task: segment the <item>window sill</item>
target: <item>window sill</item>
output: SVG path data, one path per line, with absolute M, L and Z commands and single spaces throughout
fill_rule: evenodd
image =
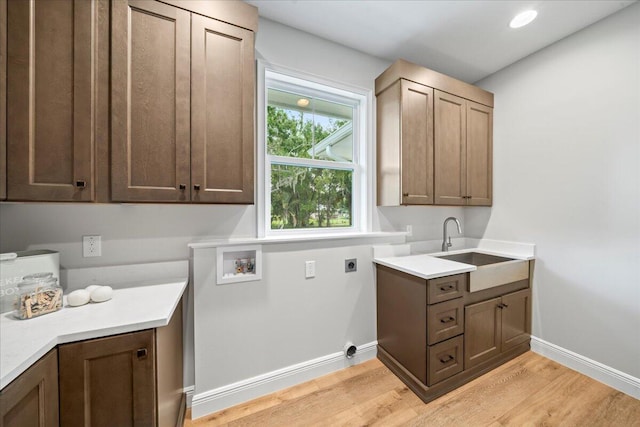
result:
M 197 249 L 219 247 L 249 244 L 279 244 L 321 241 L 342 240 L 371 239 L 390 239 L 395 240 L 402 237 L 402 244 L 407 234 L 406 232 L 355 232 L 351 233 L 320 234 L 307 235 L 301 234 L 297 235 L 275 236 L 260 238 L 250 238 L 252 237 L 234 239 L 204 240 L 188 244 L 188 248 Z

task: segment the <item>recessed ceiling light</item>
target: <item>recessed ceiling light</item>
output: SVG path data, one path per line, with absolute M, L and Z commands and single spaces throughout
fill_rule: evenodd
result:
M 537 15 L 537 11 L 533 10 L 527 10 L 515 16 L 511 21 L 509 25 L 512 28 L 519 28 L 524 26 L 530 23 L 535 19 Z
M 300 107 L 307 107 L 310 103 L 309 99 L 303 98 L 301 98 L 297 100 L 297 105 Z

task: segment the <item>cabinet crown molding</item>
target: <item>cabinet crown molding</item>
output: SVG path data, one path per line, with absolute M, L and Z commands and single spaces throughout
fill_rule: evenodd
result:
M 376 96 L 382 92 L 399 79 L 406 79 L 429 87 L 460 96 L 464 98 L 490 107 L 494 107 L 494 94 L 475 86 L 402 59 L 398 59 L 379 76 L 375 79 L 375 90 Z

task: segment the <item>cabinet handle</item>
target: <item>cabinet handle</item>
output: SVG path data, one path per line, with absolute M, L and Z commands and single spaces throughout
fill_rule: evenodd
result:
M 184 184 L 179 184 L 179 188 L 180 190 L 184 190 L 186 189 L 186 185 Z
M 508 305 L 504 303 L 502 303 L 503 308 L 508 308 Z
M 83 180 L 77 180 L 75 184 L 76 187 L 82 189 L 86 187 L 86 182 Z
M 446 357 L 442 358 L 439 359 L 441 363 L 442 363 L 444 364 L 449 362 L 455 359 L 454 358 L 452 355 L 447 355 Z
M 440 289 L 441 291 L 445 291 L 454 289 L 454 285 L 448 285 L 446 286 L 441 286 Z
M 199 191 L 200 189 L 200 185 L 198 184 L 196 184 L 192 187 L 194 187 L 194 190 Z
M 498 308 L 503 309 L 508 307 L 508 305 L 501 303 L 500 302 L 497 306 Z
M 409 193 L 403 193 L 403 197 L 408 197 L 409 195 Z
M 145 348 L 140 348 L 142 349 L 138 349 L 136 353 L 138 359 L 143 359 L 147 357 L 148 353 L 147 349 Z
M 455 320 L 455 318 L 450 316 L 446 318 L 442 318 L 441 321 L 440 319 L 441 323 L 449 323 Z

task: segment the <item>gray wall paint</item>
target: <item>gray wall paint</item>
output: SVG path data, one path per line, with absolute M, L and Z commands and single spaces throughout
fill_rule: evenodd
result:
M 195 352 L 196 394 L 201 393 L 262 374 L 341 351 L 348 340 L 359 346 L 376 340 L 375 282 L 371 248 L 369 244 L 355 246 L 343 241 L 344 246 L 322 243 L 314 245 L 302 244 L 279 244 L 263 245 L 263 279 L 259 281 L 220 285 L 215 284 L 215 248 L 194 250 Z M 308 260 L 316 260 L 316 278 L 305 279 L 303 263 Z M 358 272 L 344 273 L 345 258 L 358 258 Z
M 640 377 L 640 158 L 640 4 L 636 4 L 479 82 L 480 86 L 495 93 L 496 104 L 494 127 L 494 205 L 492 209 L 480 208 L 466 211 L 467 236 L 480 237 L 537 243 L 537 258 L 535 274 L 533 332 L 538 337 L 636 377 Z
M 186 244 L 202 236 L 245 237 L 255 236 L 255 206 L 181 205 L 157 204 L 84 204 L 2 203 L 0 207 L 0 252 L 6 252 L 29 249 L 46 248 L 60 251 L 60 265 L 65 268 L 76 268 L 186 259 L 190 256 Z M 82 258 L 82 235 L 97 234 L 102 236 L 102 257 Z

